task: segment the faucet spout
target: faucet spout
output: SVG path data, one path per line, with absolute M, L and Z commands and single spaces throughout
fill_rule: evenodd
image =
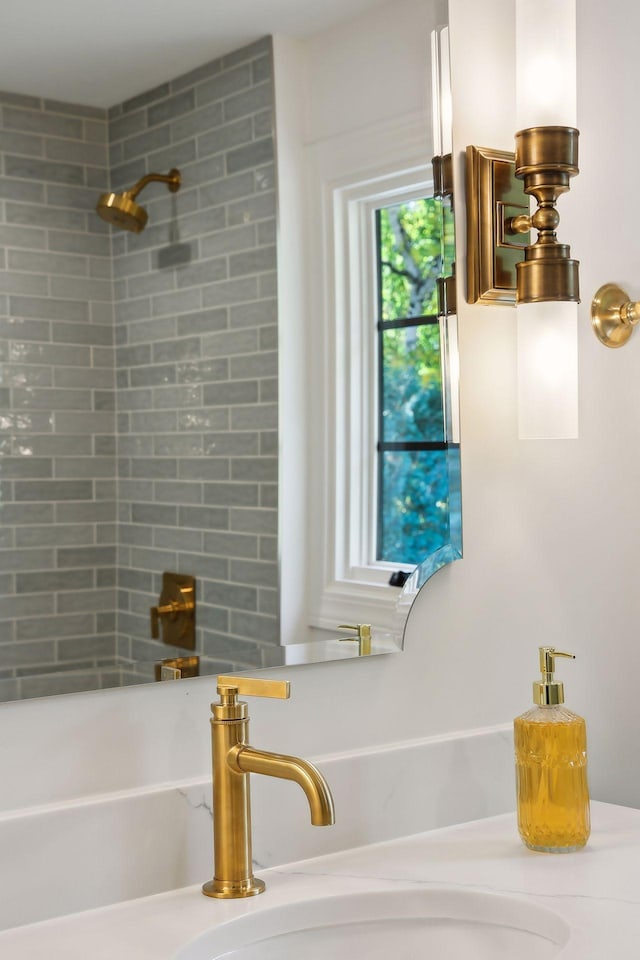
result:
M 299 784 L 305 793 L 309 804 L 312 825 L 327 826 L 335 823 L 335 816 L 333 798 L 329 787 L 324 777 L 314 765 L 302 759 L 261 750 L 245 744 L 240 744 L 229 752 L 227 760 L 230 768 L 242 773 L 255 773 L 293 781 Z

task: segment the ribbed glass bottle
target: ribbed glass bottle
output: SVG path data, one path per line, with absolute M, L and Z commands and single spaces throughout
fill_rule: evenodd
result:
M 560 705 L 536 707 L 514 720 L 518 822 L 519 832 L 526 846 L 533 850 L 559 853 L 576 851 L 585 845 L 590 835 L 590 815 L 587 773 L 586 730 L 585 720 Z

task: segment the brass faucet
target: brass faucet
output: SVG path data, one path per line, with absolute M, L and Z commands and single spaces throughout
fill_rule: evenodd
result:
M 312 825 L 330 825 L 335 822 L 333 800 L 329 787 L 321 773 L 310 763 L 301 759 L 260 750 L 248 745 L 248 719 L 247 702 L 238 701 L 238 695 L 245 695 L 287 699 L 290 694 L 290 683 L 285 681 L 226 676 L 219 676 L 217 690 L 221 700 L 211 705 L 214 841 L 214 878 L 203 885 L 204 895 L 219 898 L 243 898 L 263 893 L 265 883 L 252 874 L 251 821 L 249 773 L 257 773 L 295 781 L 302 787 L 308 799 Z

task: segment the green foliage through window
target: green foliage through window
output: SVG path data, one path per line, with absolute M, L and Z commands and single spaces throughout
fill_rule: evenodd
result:
M 442 201 L 430 198 L 396 204 L 377 210 L 379 310 L 379 439 L 377 560 L 416 565 L 449 540 L 449 484 L 444 423 L 440 330 L 438 319 L 437 280 L 442 274 L 444 262 L 452 260 L 451 231 L 443 228 Z

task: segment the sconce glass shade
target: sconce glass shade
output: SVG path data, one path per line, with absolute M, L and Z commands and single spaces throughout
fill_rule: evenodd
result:
M 431 100 L 432 122 L 432 154 L 435 156 L 442 156 L 442 135 L 440 101 L 439 38 L 438 31 L 434 29 L 431 33 L 431 68 L 432 90 Z
M 516 118 L 518 130 L 539 126 L 554 126 L 575 127 L 577 123 L 576 68 L 576 0 L 516 0 Z
M 451 81 L 450 56 L 449 26 L 440 29 L 440 56 L 439 60 L 440 68 L 441 125 L 442 137 L 442 152 L 444 156 L 452 153 L 453 121 L 452 96 Z
M 524 439 L 574 439 L 578 437 L 578 374 L 577 351 L 577 304 L 572 302 L 518 304 L 517 311 L 518 400 L 519 438 Z
M 452 99 L 450 69 L 449 36 L 449 26 L 444 26 L 433 30 L 431 36 L 432 100 L 433 155 L 438 156 L 446 156 L 452 152 Z

